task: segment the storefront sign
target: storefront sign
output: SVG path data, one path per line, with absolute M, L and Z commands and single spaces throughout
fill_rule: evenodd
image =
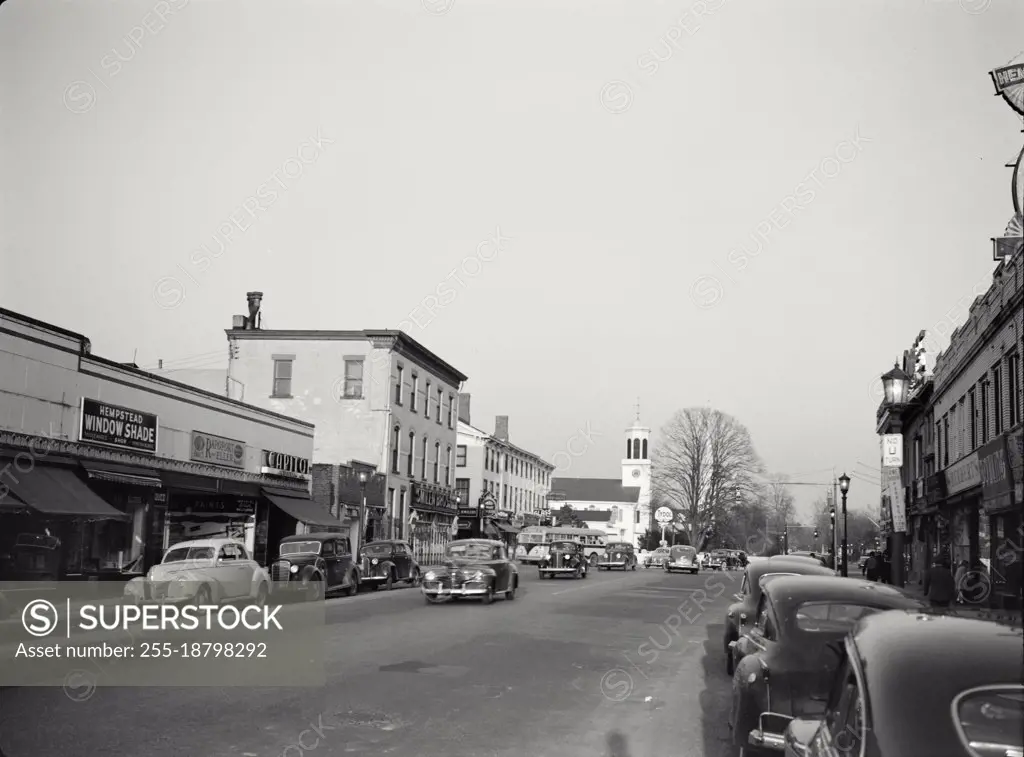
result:
M 188 514 L 219 515 L 256 515 L 257 499 L 219 496 L 190 495 L 179 497 L 175 496 L 170 509 L 175 515 Z
M 269 475 L 306 480 L 310 478 L 310 460 L 273 451 L 263 450 L 261 473 Z
M 948 493 L 944 471 L 939 471 L 925 479 L 925 499 L 928 507 L 934 507 L 940 505 L 947 498 Z
M 997 94 L 1001 95 L 1012 108 L 1020 114 L 1024 116 L 1024 62 L 1018 59 L 1009 65 L 994 70 L 990 72 Z
M 1001 435 L 983 446 L 979 451 L 979 467 L 982 481 L 983 505 L 987 511 L 995 511 L 1010 507 L 1012 503 L 1012 480 L 1008 463 L 1007 446 L 1007 439 L 1006 435 Z
M 454 513 L 455 509 L 452 505 L 450 497 L 447 490 L 431 487 L 425 487 L 419 484 L 412 484 L 412 507 L 429 510 Z
M 481 495 L 479 502 L 481 508 L 486 511 L 493 512 L 496 507 L 496 500 L 490 492 L 486 492 Z
M 982 484 L 977 451 L 972 453 L 945 469 L 946 480 L 949 495 L 953 495 Z
M 882 463 L 882 467 L 887 467 L 900 468 L 903 464 L 903 438 L 902 434 L 889 434 L 881 436 Z
M 458 520 L 456 523 L 456 528 L 452 531 L 463 531 L 472 530 L 474 526 L 473 525 L 472 521 L 466 520 Z
M 245 459 L 245 444 L 239 441 L 213 435 L 198 431 L 193 431 L 191 445 L 191 460 L 206 463 L 240 469 L 244 469 Z
M 882 467 L 883 495 L 887 497 L 889 502 L 892 528 L 893 532 L 906 532 L 907 525 L 905 490 L 902 484 L 900 467 Z
M 157 415 L 105 403 L 83 397 L 81 401 L 81 420 L 79 437 L 81 441 L 154 454 L 157 450 L 158 422 Z
M 458 509 L 458 518 L 475 518 L 479 517 L 479 509 L 474 507 L 470 508 L 460 507 Z

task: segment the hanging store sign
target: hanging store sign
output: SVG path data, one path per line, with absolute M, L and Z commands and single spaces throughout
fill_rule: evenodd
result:
M 892 527 L 893 532 L 907 532 L 907 525 L 905 491 L 902 483 L 900 469 L 893 467 L 883 467 L 883 493 L 889 501 Z
M 1002 96 L 1007 103 L 1020 115 L 1024 115 L 1024 56 L 1020 56 L 1008 65 L 994 70 L 990 72 L 997 94 Z
M 900 468 L 903 464 L 903 438 L 902 434 L 889 434 L 881 436 L 881 444 L 882 466 L 885 467 Z
M 1013 481 L 1010 470 L 1007 449 L 1007 439 L 1006 435 L 1001 435 L 983 446 L 979 451 L 979 466 L 982 482 L 983 507 L 987 511 L 999 511 L 1012 506 Z
M 477 518 L 479 514 L 478 508 L 472 507 L 459 507 L 457 512 L 459 518 Z
M 158 427 L 158 415 L 147 413 L 82 397 L 81 403 L 81 417 L 79 437 L 81 441 L 140 452 L 155 454 L 157 449 Z
M 305 480 L 310 479 L 310 460 L 273 451 L 263 450 L 261 473 L 269 475 Z
M 250 498 L 228 497 L 213 495 L 209 496 L 201 495 L 190 495 L 181 497 L 175 496 L 172 501 L 170 512 L 176 515 L 188 514 L 203 515 L 240 515 L 247 516 L 256 514 L 257 500 Z
M 971 454 L 947 468 L 945 472 L 948 494 L 953 495 L 977 486 L 981 486 L 981 476 L 977 451 Z
M 190 460 L 240 469 L 244 469 L 245 461 L 245 444 L 239 441 L 213 435 L 198 431 L 192 431 Z

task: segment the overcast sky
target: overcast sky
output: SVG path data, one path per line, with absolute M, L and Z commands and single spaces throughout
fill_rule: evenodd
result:
M 639 395 L 643 420 L 657 429 L 676 409 L 709 403 L 746 423 L 768 468 L 808 482 L 830 481 L 832 468 L 878 477 L 877 379 L 922 329 L 950 331 L 993 270 L 989 237 L 1001 234 L 1012 213 L 1007 163 L 1021 148 L 1020 120 L 994 92 L 988 72 L 1021 52 L 1024 5 L 1016 0 L 706 0 L 702 2 L 417 0 L 363 3 L 182 0 L 105 3 L 10 0 L 0 10 L 3 306 L 84 333 L 104 358 L 190 367 L 224 366 L 231 314 L 245 312 L 245 291 L 263 290 L 266 328 L 402 328 L 470 377 L 474 424 L 491 431 L 495 414 L 508 414 L 512 441 L 550 458 L 589 425 L 593 441 L 562 475 L 618 477 L 623 434 Z M 877 509 L 878 487 L 855 478 L 850 506 Z M 793 491 L 805 508 L 821 491 L 801 486 Z

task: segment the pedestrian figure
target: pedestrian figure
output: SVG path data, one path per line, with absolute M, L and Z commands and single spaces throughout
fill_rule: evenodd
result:
M 934 608 L 948 608 L 957 594 L 957 586 L 950 568 L 950 560 L 946 557 L 939 559 L 937 558 L 925 576 L 923 588 L 926 597 Z
M 964 604 L 964 578 L 968 571 L 969 567 L 968 561 L 966 559 L 959 562 L 954 578 L 957 590 L 956 603 L 959 604 Z
M 877 581 L 880 568 L 880 559 L 876 551 L 872 551 L 865 566 L 865 576 L 867 580 L 873 582 Z

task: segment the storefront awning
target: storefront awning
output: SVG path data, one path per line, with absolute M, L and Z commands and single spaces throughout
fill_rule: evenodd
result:
M 90 479 L 106 481 L 144 487 L 162 488 L 163 484 L 159 476 L 159 471 L 152 469 L 88 461 L 83 461 L 82 466 L 86 471 Z
M 36 465 L 27 473 L 17 473 L 16 478 L 12 476 L 7 484 L 17 497 L 42 514 L 93 518 L 98 519 L 128 519 L 128 516 L 105 502 L 77 477 L 73 469 Z
M 282 511 L 299 521 L 309 525 L 338 528 L 345 525 L 328 511 L 308 498 L 300 498 L 296 496 L 286 496 L 275 490 L 264 487 L 263 495 Z

